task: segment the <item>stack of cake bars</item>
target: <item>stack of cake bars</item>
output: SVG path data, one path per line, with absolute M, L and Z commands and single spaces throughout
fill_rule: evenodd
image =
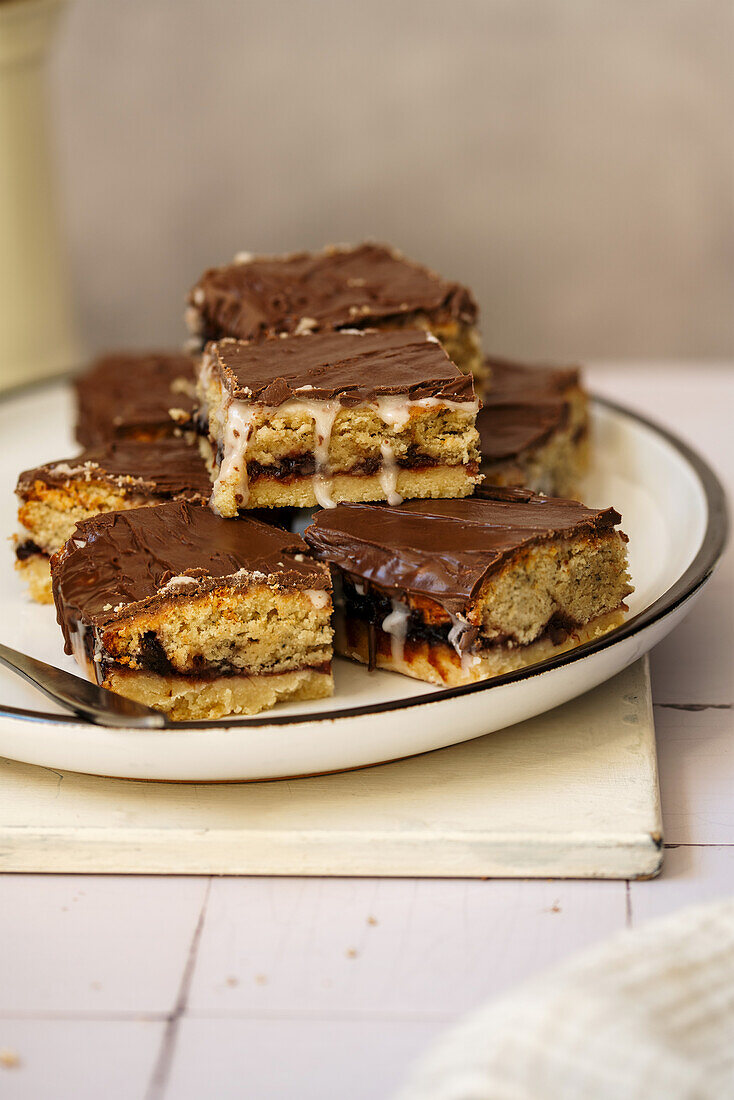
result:
M 239 256 L 229 265 L 207 271 L 188 295 L 191 353 L 118 354 L 100 360 L 76 381 L 78 455 L 23 472 L 17 486 L 21 531 L 16 540 L 16 560 L 35 600 L 55 603 L 66 649 L 98 684 L 185 720 L 257 713 L 283 700 L 315 699 L 333 694 L 332 653 L 443 686 L 471 683 L 539 661 L 601 635 L 621 623 L 630 588 L 621 518 L 613 508 L 592 510 L 577 501 L 589 451 L 587 402 L 578 369 L 522 365 L 482 355 L 472 293 L 383 246 L 368 244 L 281 257 Z M 290 532 L 315 507 L 303 537 Z

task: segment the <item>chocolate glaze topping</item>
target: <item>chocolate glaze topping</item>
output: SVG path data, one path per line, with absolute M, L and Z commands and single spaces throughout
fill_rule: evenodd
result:
M 79 523 L 70 541 L 51 559 L 54 599 L 67 653 L 71 653 L 71 638 L 78 623 L 102 628 L 118 619 L 158 605 L 164 600 L 177 597 L 188 599 L 221 586 L 248 583 L 248 575 L 257 573 L 285 588 L 330 589 L 328 569 L 304 556 L 309 551 L 300 537 L 251 519 L 224 520 L 203 506 L 188 502 L 171 502 L 157 506 L 103 514 Z M 173 578 L 190 577 L 194 583 L 174 581 L 168 591 L 161 591 Z
M 123 440 L 87 449 L 75 457 L 54 462 L 20 473 L 16 492 L 21 496 L 30 491 L 37 480 L 47 485 L 60 486 L 79 481 L 104 482 L 152 496 L 207 500 L 211 492 L 211 482 L 206 468 L 196 446 L 176 437 L 166 437 L 149 442 Z
M 82 446 L 94 446 L 117 438 L 141 436 L 151 438 L 174 434 L 178 423 L 170 414 L 170 409 L 183 410 L 185 423 L 191 417 L 194 407 L 194 360 L 189 356 L 175 352 L 114 353 L 97 360 L 90 369 L 75 380 L 78 414 L 75 437 Z
M 580 373 L 578 368 L 556 368 L 515 363 L 507 360 L 487 357 L 485 361 L 491 369 L 491 387 L 483 399 L 483 407 L 478 415 L 476 425 L 480 435 L 480 449 L 483 459 L 493 462 L 511 458 L 525 451 L 542 445 L 557 431 L 567 426 L 569 419 L 568 393 L 579 385 Z
M 309 321 L 313 330 L 332 330 L 346 327 L 369 326 L 370 322 L 404 318 L 421 311 L 438 321 L 459 320 L 473 325 L 478 310 L 470 292 L 458 283 L 445 281 L 429 269 L 407 260 L 384 245 L 365 243 L 355 247 L 334 248 L 318 253 L 303 253 L 280 257 L 258 257 L 206 271 L 189 295 L 189 302 L 198 315 L 199 333 L 205 341 L 226 336 L 255 340 L 282 332 L 293 333 Z
M 209 345 L 207 352 L 215 357 L 225 386 L 233 397 L 275 407 L 290 399 L 317 400 L 338 400 L 345 405 L 353 405 L 392 395 L 406 396 L 410 401 L 433 397 L 456 401 L 474 401 L 473 379 L 459 371 L 436 340 L 414 330 L 403 331 L 351 333 L 329 333 L 299 336 L 256 344 L 227 340 Z
M 614 509 L 592 510 L 574 501 L 538 496 L 527 490 L 484 488 L 474 497 L 452 500 L 410 500 L 396 507 L 360 504 L 339 504 L 335 509 L 319 511 L 304 536 L 318 559 L 330 562 L 352 577 L 362 579 L 396 597 L 423 596 L 435 601 L 450 615 L 462 617 L 490 574 L 526 545 L 578 534 L 591 537 L 609 533 L 622 519 Z

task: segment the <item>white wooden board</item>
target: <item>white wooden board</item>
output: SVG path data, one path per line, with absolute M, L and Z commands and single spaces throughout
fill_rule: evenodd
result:
M 104 779 L 0 760 L 0 870 L 36 872 L 417 876 L 634 878 L 657 874 L 662 862 L 661 818 L 648 665 L 646 657 L 592 692 L 538 718 L 451 748 L 365 770 L 305 779 L 246 784 L 177 784 Z

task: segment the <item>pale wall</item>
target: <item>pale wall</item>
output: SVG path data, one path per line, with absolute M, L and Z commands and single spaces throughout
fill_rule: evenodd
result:
M 734 226 L 731 122 L 734 111 L 734 5 L 728 0 L 450 0 L 243 2 L 239 0 L 77 0 L 68 14 L 54 65 L 52 83 L 79 310 L 89 346 L 177 341 L 182 294 L 203 268 L 241 249 L 279 251 L 371 236 L 388 240 L 476 289 L 488 343 L 499 352 L 550 358 L 605 356 L 722 356 L 734 354 Z

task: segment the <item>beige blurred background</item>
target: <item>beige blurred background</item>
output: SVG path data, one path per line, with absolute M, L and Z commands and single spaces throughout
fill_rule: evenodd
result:
M 602 357 L 725 357 L 734 355 L 734 145 L 734 4 L 729 0 L 373 0 L 367 3 L 261 0 L 74 0 L 63 26 L 50 73 L 58 156 L 78 311 L 87 348 L 180 342 L 183 293 L 204 267 L 228 259 L 238 249 L 275 252 L 371 237 L 388 241 L 475 289 L 482 310 L 485 343 L 498 353 L 554 359 Z

